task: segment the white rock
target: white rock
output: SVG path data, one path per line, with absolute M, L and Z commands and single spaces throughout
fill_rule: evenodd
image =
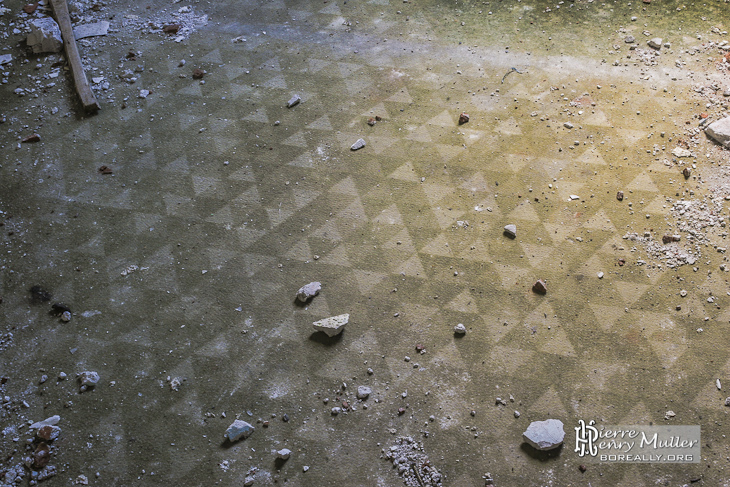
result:
M 565 128 L 570 129 L 571 129 L 575 126 L 570 122 L 566 122 L 563 124 Z
M 705 133 L 717 142 L 727 147 L 730 147 L 730 117 L 727 117 L 714 122 L 705 128 Z
M 33 429 L 39 429 L 45 426 L 53 426 L 59 423 L 60 419 L 61 419 L 59 415 L 55 415 L 33 424 L 28 428 Z
M 11 62 L 12 60 L 12 55 L 10 54 L 2 54 L 4 55 L 0 55 L 0 65 L 6 64 Z
M 365 147 L 366 143 L 364 139 L 360 138 L 351 146 L 351 150 L 355 151 Z
M 361 400 L 364 400 L 368 398 L 372 391 L 370 387 L 364 386 L 359 386 L 356 394 L 357 398 Z
M 454 327 L 454 331 L 456 334 L 463 335 L 467 332 L 466 328 L 463 324 L 459 323 Z
M 324 332 L 331 337 L 335 336 L 342 332 L 342 331 L 349 320 L 349 314 L 338 315 L 320 320 L 313 323 L 315 330 Z
M 290 458 L 292 452 L 288 449 L 282 449 L 278 451 L 277 452 L 277 458 L 281 459 L 282 460 L 286 460 Z
M 60 52 L 63 48 L 63 42 L 60 29 L 57 23 L 51 17 L 45 17 L 40 19 L 36 19 L 30 22 L 31 33 L 26 37 L 26 43 L 32 47 L 34 53 L 53 52 Z
M 512 224 L 509 224 L 504 227 L 504 233 L 506 233 L 509 237 L 514 238 L 516 237 L 516 225 Z
M 303 286 L 297 291 L 297 300 L 301 302 L 305 302 L 317 295 L 321 289 L 321 282 L 311 282 Z
M 660 49 L 662 45 L 663 41 L 662 38 L 655 37 L 647 41 L 647 44 L 651 47 L 655 49 Z
M 601 279 L 604 277 L 604 273 L 601 271 L 600 270 L 597 274 L 597 276 L 600 280 Z
M 570 200 L 576 200 L 580 199 L 580 196 L 576 195 L 570 195 Z
M 676 157 L 690 157 L 692 153 L 688 150 L 680 147 L 676 147 L 670 152 Z
M 298 95 L 296 94 L 292 96 L 292 97 L 287 103 L 287 107 L 290 108 L 300 103 L 301 99 L 302 98 Z
M 550 450 L 559 447 L 563 442 L 565 435 L 563 424 L 560 420 L 552 419 L 547 419 L 549 420 L 532 422 L 523 434 L 523 440 L 538 450 Z
M 236 420 L 227 428 L 225 435 L 229 441 L 234 442 L 248 437 L 254 432 L 255 428 L 247 422 L 240 420 Z
M 78 40 L 89 37 L 100 36 L 107 35 L 110 24 L 108 21 L 101 21 L 99 22 L 79 25 L 73 29 L 75 39 Z

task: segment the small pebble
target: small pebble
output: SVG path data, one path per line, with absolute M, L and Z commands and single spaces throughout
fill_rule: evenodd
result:
M 467 332 L 466 328 L 463 324 L 459 323 L 454 328 L 454 333 L 458 334 L 459 335 L 463 335 Z

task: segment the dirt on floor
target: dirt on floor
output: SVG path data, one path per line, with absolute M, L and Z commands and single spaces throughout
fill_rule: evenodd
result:
M 65 52 L 35 52 L 27 40 L 34 22 L 52 15 L 51 2 L 0 1 L 0 384 L 0 486 L 51 485 L 566 486 L 730 485 L 730 450 L 724 426 L 730 407 L 730 323 L 727 250 L 730 161 L 728 150 L 706 136 L 705 128 L 726 117 L 730 92 L 730 19 L 725 2 L 685 3 L 671 1 L 437 2 L 432 0 L 80 1 L 68 3 L 73 27 L 92 26 L 106 33 L 76 40 L 87 79 L 101 108 L 96 114 L 81 110 Z M 582 426 L 592 422 L 599 431 L 664 428 L 676 436 L 702 431 L 697 450 L 680 460 L 674 446 L 619 461 L 580 451 Z M 522 436 L 532 422 L 561 420 L 565 435 L 538 451 Z M 300 301 L 299 288 L 318 281 L 322 288 Z M 320 320 L 340 316 L 333 327 Z

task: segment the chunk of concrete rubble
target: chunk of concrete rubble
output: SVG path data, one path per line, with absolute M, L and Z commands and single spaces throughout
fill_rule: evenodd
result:
M 658 50 L 662 47 L 663 42 L 662 38 L 657 37 L 651 39 L 647 41 L 647 44 L 651 47 Z
M 277 451 L 277 458 L 281 460 L 288 460 L 290 457 L 292 452 L 288 449 L 282 449 Z
M 351 146 L 351 150 L 354 151 L 358 150 L 364 147 L 365 147 L 366 143 L 364 139 L 360 138 Z
M 725 147 L 730 147 L 730 117 L 726 117 L 712 123 L 705 128 L 705 133 L 711 138 Z
M 679 158 L 684 157 L 690 157 L 692 153 L 688 150 L 681 147 L 675 147 L 671 152 L 674 156 Z
M 59 423 L 61 419 L 59 415 L 55 415 L 41 421 L 35 422 L 28 428 L 33 429 L 39 429 L 45 426 L 53 426 Z
M 0 55 L 0 65 L 3 65 L 11 62 L 12 60 L 13 59 L 11 54 L 2 54 L 4 55 Z
M 56 21 L 49 17 L 37 19 L 30 22 L 31 33 L 27 36 L 26 41 L 27 45 L 32 47 L 34 53 L 55 52 L 60 52 L 63 48 L 63 42 L 60 29 Z
M 76 26 L 73 30 L 75 39 L 78 40 L 89 37 L 99 36 L 103 36 L 107 35 L 110 24 L 108 21 L 100 21 L 100 22 L 84 24 Z
M 300 103 L 301 99 L 302 98 L 298 95 L 296 94 L 292 96 L 292 97 L 287 103 L 287 108 L 291 108 Z
M 513 239 L 516 237 L 516 225 L 512 224 L 509 224 L 504 227 L 504 234 Z
M 372 391 L 370 387 L 366 386 L 359 386 L 357 390 L 356 397 L 361 400 L 364 400 L 368 398 Z
M 321 283 L 315 281 L 305 285 L 300 288 L 297 292 L 297 300 L 304 303 L 311 299 L 317 295 L 321 289 Z
M 98 373 L 94 371 L 83 371 L 78 376 L 78 380 L 80 384 L 80 391 L 83 392 L 96 386 L 96 385 L 100 379 L 100 377 Z
M 225 437 L 231 442 L 235 442 L 241 439 L 245 439 L 251 435 L 255 429 L 252 425 L 242 420 L 235 420 L 227 429 L 225 433 Z
M 330 317 L 314 322 L 313 326 L 316 331 L 321 331 L 325 333 L 330 337 L 340 334 L 349 320 L 349 314 L 344 314 Z
M 544 451 L 554 449 L 560 446 L 563 442 L 565 434 L 563 427 L 563 423 L 559 420 L 553 419 L 547 419 L 549 420 L 532 422 L 523 434 L 523 440 L 535 448 L 535 449 Z
M 533 292 L 537 293 L 538 294 L 545 295 L 547 291 L 546 284 L 543 280 L 539 279 L 541 280 L 536 281 L 532 288 Z

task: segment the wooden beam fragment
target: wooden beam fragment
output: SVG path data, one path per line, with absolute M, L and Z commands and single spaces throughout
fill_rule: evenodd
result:
M 90 112 L 96 112 L 100 107 L 86 77 L 81 60 L 74 35 L 66 0 L 50 0 L 58 23 L 60 28 L 67 58 L 70 65 L 74 80 L 75 87 L 85 111 Z

